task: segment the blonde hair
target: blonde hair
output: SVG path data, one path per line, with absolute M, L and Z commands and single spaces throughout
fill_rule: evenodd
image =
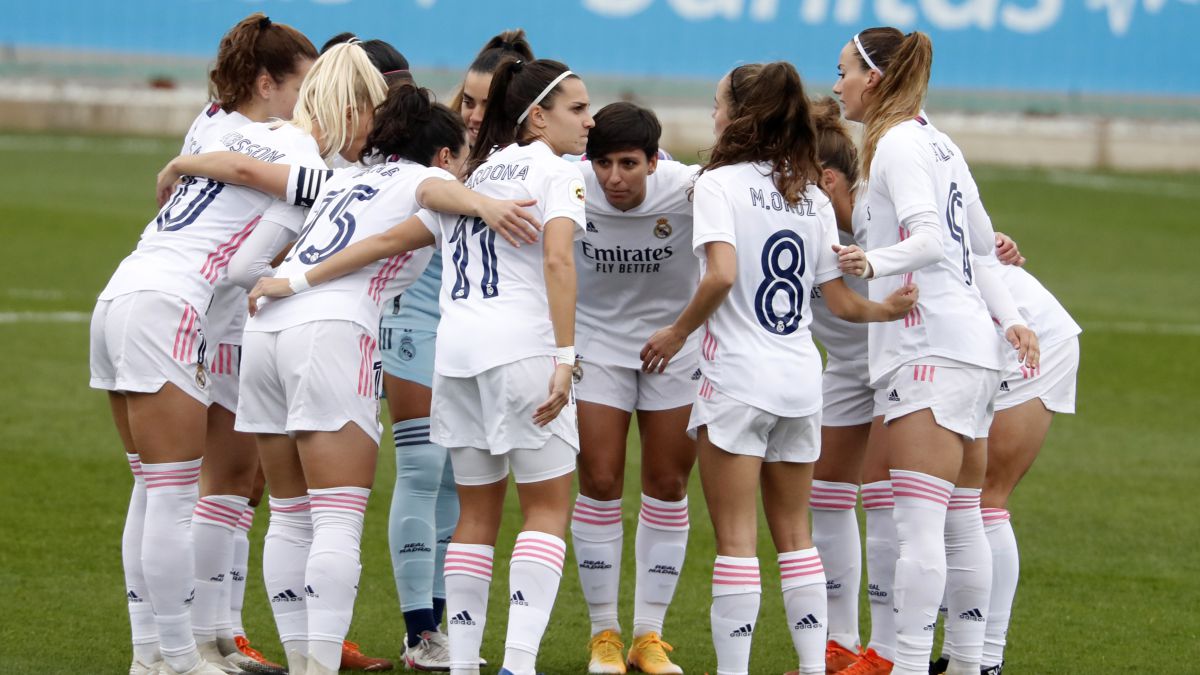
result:
M 354 141 L 361 114 L 369 114 L 386 99 L 387 86 L 384 78 L 373 64 L 365 51 L 357 44 L 342 43 L 332 47 L 318 58 L 303 81 L 291 124 L 314 136 L 320 131 L 320 151 L 323 158 L 328 160 Z
M 864 126 L 862 160 L 863 174 L 868 177 L 870 168 L 878 143 L 890 128 L 918 116 L 926 97 L 933 58 L 932 43 L 926 34 L 916 31 L 906 35 L 894 28 L 870 28 L 857 34 L 863 49 L 880 71 L 881 81 L 875 90 L 873 103 L 867 107 L 863 120 Z M 861 53 L 857 55 L 863 70 L 870 69 Z

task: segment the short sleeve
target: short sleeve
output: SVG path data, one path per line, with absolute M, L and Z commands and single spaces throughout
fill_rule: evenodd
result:
M 305 207 L 293 205 L 276 199 L 262 214 L 262 220 L 275 223 L 297 235 L 302 229 L 309 210 Z
M 320 193 L 325 181 L 333 176 L 334 170 L 324 167 L 316 168 L 299 165 L 291 165 L 286 190 L 286 203 L 310 209 L 316 198 Z
M 453 181 L 458 180 L 455 176 L 444 169 L 437 167 L 424 167 L 421 171 L 417 178 L 416 184 L 419 185 L 427 179 L 434 178 Z
M 710 242 L 726 242 L 736 247 L 735 221 L 732 207 L 719 181 L 709 172 L 697 178 L 694 189 L 693 250 L 697 256 L 704 257 L 703 247 Z
M 698 165 L 687 165 L 671 160 L 659 160 L 659 171 L 667 172 L 663 184 L 670 193 L 672 198 L 666 203 L 667 210 L 682 212 L 692 212 L 692 207 L 690 191 L 696 179 L 696 175 L 700 168 Z
M 568 163 L 564 161 L 555 163 L 551 173 L 547 177 L 543 193 L 538 196 L 543 209 L 542 218 L 544 224 L 557 217 L 567 218 L 576 224 L 577 236 L 581 236 L 586 225 L 586 215 L 585 211 L 586 193 L 582 174 L 577 163 Z
M 844 276 L 838 267 L 838 258 L 832 247 L 840 241 L 836 224 L 836 218 L 832 204 L 828 199 L 824 199 L 822 204 L 817 209 L 817 217 L 820 224 L 820 232 L 821 236 L 814 253 L 816 265 L 814 279 L 814 283 L 818 286 L 832 280 Z
M 872 173 L 878 168 L 878 174 L 893 205 L 897 220 L 901 222 L 918 213 L 938 212 L 938 202 L 934 164 L 930 151 L 902 127 L 898 127 L 880 140 L 873 160 Z
M 421 222 L 432 234 L 438 247 L 441 246 L 443 235 L 440 224 L 440 218 L 437 212 L 427 209 L 421 208 L 415 215 Z

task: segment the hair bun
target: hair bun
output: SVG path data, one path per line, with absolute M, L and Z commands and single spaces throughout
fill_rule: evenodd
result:
M 259 30 L 265 30 L 269 28 L 272 24 L 271 18 L 264 16 L 259 20 L 258 25 Z

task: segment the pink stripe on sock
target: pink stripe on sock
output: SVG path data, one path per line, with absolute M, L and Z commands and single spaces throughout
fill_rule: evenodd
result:
M 662 517 L 672 517 L 682 515 L 686 517 L 689 509 L 685 503 L 675 507 L 661 507 L 645 502 L 641 503 L 641 509 Z
M 575 510 L 578 511 L 582 510 L 593 515 L 602 516 L 609 516 L 615 513 L 618 514 L 622 511 L 621 506 L 609 507 L 598 507 L 588 504 L 580 502 L 576 502 L 575 506 Z
M 952 491 L 943 487 L 917 480 L 905 478 L 893 479 L 893 493 L 898 496 L 902 490 L 922 492 L 934 497 L 941 498 L 948 501 L 952 495 Z
M 234 519 L 240 519 L 242 515 L 242 510 L 229 507 L 208 497 L 201 497 L 198 501 L 198 505 L 202 504 Z
M 760 568 L 756 565 L 735 565 L 727 563 L 717 562 L 714 565 L 714 571 L 718 568 L 725 570 L 748 570 L 757 573 Z
M 686 515 L 681 518 L 666 520 L 660 519 L 648 514 L 644 511 L 639 514 L 640 519 L 646 523 L 665 527 L 680 528 L 685 528 L 689 526 L 689 522 Z
M 540 561 L 548 563 L 556 570 L 561 570 L 564 562 L 562 558 L 557 558 L 538 553 L 526 552 L 518 553 L 514 551 L 512 558 L 512 563 L 521 562 L 529 562 Z
M 985 525 L 993 524 L 1010 520 L 1010 514 L 1006 509 L 992 508 L 983 508 L 981 511 Z
M 572 516 L 573 521 L 600 526 L 617 524 L 621 522 L 621 516 L 604 520 L 600 520 L 592 518 L 587 518 L 580 516 L 577 511 L 576 514 Z
M 237 520 L 217 512 L 208 509 L 204 502 L 198 503 L 193 512 L 194 516 L 200 518 L 208 520 L 231 527 L 237 527 Z
M 293 513 L 305 511 L 308 511 L 312 508 L 308 502 L 298 504 L 277 506 L 273 503 L 269 506 L 270 511 L 278 513 Z
M 537 554 L 550 556 L 562 560 L 565 556 L 565 551 L 548 546 L 540 546 L 530 542 L 518 541 L 514 547 L 513 556 L 520 554 Z
M 483 574 L 490 576 L 492 572 L 492 565 L 458 558 L 452 558 L 448 555 L 445 561 L 445 570 L 455 569 Z

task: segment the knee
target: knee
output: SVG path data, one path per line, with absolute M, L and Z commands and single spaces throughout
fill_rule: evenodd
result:
M 599 501 L 609 501 L 621 499 L 623 491 L 623 475 L 607 470 L 589 470 L 585 471 L 581 470 L 578 473 L 580 485 L 580 494 Z
M 665 472 L 643 477 L 642 488 L 644 494 L 655 499 L 671 502 L 677 502 L 683 500 L 687 494 L 687 476 L 673 475 Z

